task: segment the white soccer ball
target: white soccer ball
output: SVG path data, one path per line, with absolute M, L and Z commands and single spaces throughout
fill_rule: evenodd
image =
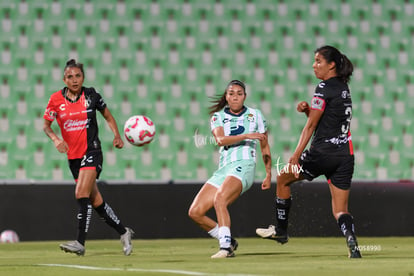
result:
M 11 230 L 4 230 L 0 235 L 0 242 L 3 243 L 15 243 L 19 242 L 19 237 L 15 231 Z
M 142 146 L 149 143 L 153 140 L 156 132 L 155 125 L 149 117 L 141 115 L 136 115 L 131 117 L 125 122 L 124 129 L 124 134 L 127 141 L 131 144 L 135 146 Z

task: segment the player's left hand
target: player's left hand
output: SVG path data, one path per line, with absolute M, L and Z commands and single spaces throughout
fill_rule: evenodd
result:
M 309 112 L 309 108 L 310 108 L 308 103 L 305 101 L 301 101 L 303 102 L 298 103 L 297 107 L 297 111 L 300 112 L 305 112 L 305 113 Z
M 261 186 L 262 190 L 267 190 L 271 188 L 271 176 L 269 175 L 267 175 L 265 179 L 263 181 Z
M 296 178 L 299 178 L 300 170 L 301 166 L 299 164 L 299 157 L 294 155 L 288 161 L 291 172 L 295 175 Z
M 124 144 L 123 140 L 119 137 L 115 137 L 113 141 L 113 145 L 114 147 L 119 149 L 123 148 Z

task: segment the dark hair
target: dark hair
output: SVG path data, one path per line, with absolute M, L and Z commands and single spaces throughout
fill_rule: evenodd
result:
M 84 76 L 85 76 L 84 72 L 83 65 L 82 63 L 77 63 L 75 59 L 70 59 L 70 60 L 66 62 L 66 67 L 65 65 L 64 72 L 65 72 L 67 68 L 70 68 L 75 67 L 80 69 L 83 75 Z
M 353 72 L 353 66 L 352 62 L 348 59 L 346 55 L 342 54 L 338 49 L 334 47 L 329 45 L 326 45 L 316 49 L 314 53 L 318 53 L 322 55 L 328 63 L 333 62 L 335 62 L 336 67 L 335 69 L 338 76 L 344 83 L 348 83 Z
M 238 85 L 243 88 L 244 94 L 246 94 L 246 88 L 244 83 L 238 80 L 233 80 L 229 82 L 223 94 L 221 95 L 216 96 L 211 102 L 213 103 L 213 105 L 209 107 L 209 114 L 212 115 L 216 112 L 224 108 L 227 104 L 226 96 L 227 92 L 227 89 L 232 85 Z

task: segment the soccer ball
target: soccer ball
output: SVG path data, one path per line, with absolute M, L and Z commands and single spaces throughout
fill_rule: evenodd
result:
M 0 242 L 3 243 L 15 243 L 19 242 L 19 237 L 15 231 L 11 230 L 4 230 L 0 235 Z
M 151 119 L 145 116 L 141 115 L 136 115 L 131 117 L 125 122 L 124 129 L 124 134 L 127 141 L 131 144 L 135 146 L 142 146 L 151 142 L 155 135 L 156 131 L 155 126 Z

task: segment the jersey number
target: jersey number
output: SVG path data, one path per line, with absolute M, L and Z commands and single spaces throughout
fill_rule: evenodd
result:
M 342 136 L 346 136 L 348 134 L 352 117 L 352 109 L 351 107 L 347 107 L 345 110 L 345 113 L 347 117 L 346 122 L 346 123 L 341 126 Z

